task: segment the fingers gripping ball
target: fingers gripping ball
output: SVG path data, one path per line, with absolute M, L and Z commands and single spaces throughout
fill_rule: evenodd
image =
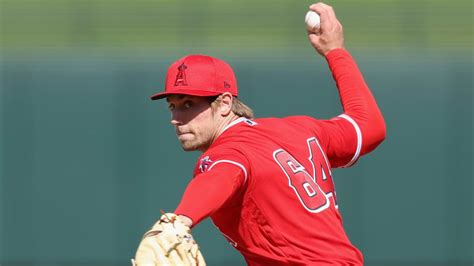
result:
M 206 265 L 198 246 L 191 234 L 190 228 L 180 221 L 177 215 L 172 213 L 167 213 L 162 215 L 160 219 L 144 236 L 138 248 L 134 259 L 132 259 L 132 265 L 136 266 L 155 265 L 190 265 L 201 266 Z
M 319 34 L 321 29 L 320 28 L 320 16 L 315 12 L 310 10 L 310 11 L 307 12 L 305 18 L 306 27 L 309 32 L 311 32 Z

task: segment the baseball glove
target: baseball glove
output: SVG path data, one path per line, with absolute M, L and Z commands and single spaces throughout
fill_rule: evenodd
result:
M 135 257 L 132 261 L 132 266 L 159 265 L 189 265 L 202 266 L 206 265 L 202 255 L 197 244 L 192 237 L 190 228 L 180 221 L 177 215 L 173 213 L 164 213 L 161 217 L 149 231 L 145 233 L 136 253 Z

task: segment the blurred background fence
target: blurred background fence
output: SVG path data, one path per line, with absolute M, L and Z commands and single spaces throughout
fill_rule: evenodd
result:
M 161 90 L 167 66 L 176 59 L 190 53 L 210 54 L 228 61 L 235 69 L 243 101 L 253 107 L 258 117 L 306 114 L 326 119 L 341 112 L 337 92 L 324 59 L 317 55 L 307 42 L 303 20 L 309 1 L 253 1 L 205 0 L 201 1 L 23 0 L 0 0 L 0 265 L 128 265 L 142 234 L 160 216 L 159 209 L 173 211 L 190 177 L 198 153 L 183 153 L 175 139 L 165 104 L 148 100 L 150 95 Z M 386 142 L 351 169 L 335 170 L 335 180 L 346 229 L 352 241 L 363 251 L 368 265 L 473 265 L 473 36 L 472 1 L 356 1 L 342 0 L 326 2 L 334 6 L 345 31 L 346 46 L 356 59 L 386 118 L 388 132 Z M 210 265 L 243 265 L 243 260 L 207 220 L 193 230 Z

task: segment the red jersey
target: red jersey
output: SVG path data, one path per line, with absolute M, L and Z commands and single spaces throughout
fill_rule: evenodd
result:
M 193 220 L 193 226 L 209 215 L 216 226 L 235 248 L 240 251 L 249 265 L 363 265 L 363 257 L 360 251 L 351 244 L 344 231 L 331 172 L 331 167 L 346 167 L 351 165 L 363 154 L 375 148 L 385 138 L 385 127 L 383 119 L 353 60 L 346 51 L 340 49 L 328 54 L 328 62 L 338 86 L 345 113 L 330 120 L 319 120 L 305 116 L 296 116 L 284 118 L 267 118 L 252 120 L 241 118 L 230 124 L 199 159 L 194 172 L 194 177 L 187 189 L 180 204 L 175 212 L 187 216 Z

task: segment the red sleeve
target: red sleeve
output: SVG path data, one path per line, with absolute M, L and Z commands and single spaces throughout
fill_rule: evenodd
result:
M 247 173 L 245 168 L 241 165 L 235 163 L 231 161 L 217 161 L 209 167 L 206 172 L 201 173 L 195 176 L 188 185 L 183 195 L 180 203 L 175 211 L 176 214 L 189 217 L 193 222 L 193 226 L 197 225 L 201 221 L 212 214 L 226 203 L 232 200 L 246 184 Z
M 326 58 L 330 69 L 336 82 L 344 112 L 344 114 L 323 123 L 329 142 L 327 148 L 327 153 L 330 161 L 336 161 L 337 166 L 347 167 L 353 164 L 359 157 L 373 150 L 384 140 L 386 132 L 385 122 L 376 102 L 354 60 L 346 50 L 342 49 L 335 49 L 328 54 Z M 353 156 L 346 157 L 349 152 Z M 343 165 L 342 158 L 346 161 Z

